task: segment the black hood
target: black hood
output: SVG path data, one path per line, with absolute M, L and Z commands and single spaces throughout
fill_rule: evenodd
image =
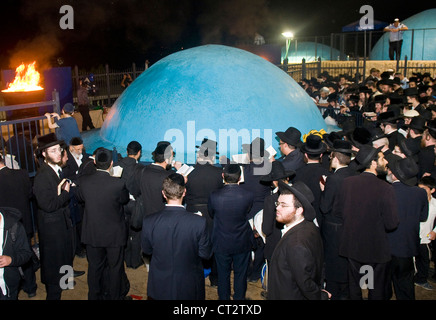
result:
M 14 208 L 8 207 L 0 207 L 0 211 L 3 216 L 4 220 L 4 227 L 6 230 L 9 229 L 17 222 L 21 219 L 22 215 L 20 211 Z

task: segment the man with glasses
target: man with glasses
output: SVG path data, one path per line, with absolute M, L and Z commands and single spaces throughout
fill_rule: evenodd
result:
M 280 195 L 276 204 L 276 219 L 279 223 L 283 223 L 282 236 L 274 251 L 269 268 L 268 279 L 268 300 L 319 300 L 328 298 L 328 294 L 322 289 L 323 283 L 323 245 L 319 230 L 313 222 L 316 212 L 310 203 L 315 199 L 312 192 L 302 181 L 292 184 L 288 184 L 280 180 L 279 185 Z
M 62 170 L 60 166 L 62 161 L 62 150 L 61 145 L 63 142 L 57 139 L 55 133 L 51 133 L 46 135 L 38 137 L 38 147 L 37 151 L 44 159 L 35 177 L 34 184 L 34 192 L 38 206 L 38 212 L 37 216 L 41 267 L 41 282 L 45 284 L 47 294 L 46 300 L 60 300 L 62 292 L 61 281 L 61 277 L 65 275 L 60 272 L 62 266 L 71 266 L 72 271 L 74 253 L 73 238 L 73 227 L 70 215 L 69 205 L 70 195 L 70 184 L 67 180 L 62 184 Z

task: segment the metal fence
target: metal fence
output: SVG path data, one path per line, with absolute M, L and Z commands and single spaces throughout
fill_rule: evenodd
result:
M 1 136 L 0 143 L 0 152 L 5 160 L 10 163 L 12 168 L 16 169 L 20 168 L 28 171 L 30 178 L 36 174 L 37 168 L 34 156 L 37 143 L 37 137 L 48 133 L 54 131 L 47 128 L 47 120 L 45 116 L 37 116 L 23 119 L 0 121 Z M 44 107 L 53 107 L 53 111 L 59 113 L 60 107 L 59 92 L 53 91 L 53 100 L 49 101 L 45 101 L 20 105 L 4 106 L 0 107 L 0 112 L 9 112 L 7 111 Z
M 132 66 L 123 70 L 113 70 L 108 64 L 93 71 L 89 71 L 81 69 L 77 66 L 74 67 L 73 78 L 73 92 L 74 102 L 77 102 L 77 90 L 80 85 L 80 81 L 87 80 L 89 81 L 88 87 L 88 91 L 91 103 L 95 106 L 105 106 L 110 107 L 119 96 L 121 95 L 125 88 L 121 86 L 124 74 L 130 74 L 133 80 L 134 80 L 144 71 L 146 67 L 138 68 L 134 62 Z

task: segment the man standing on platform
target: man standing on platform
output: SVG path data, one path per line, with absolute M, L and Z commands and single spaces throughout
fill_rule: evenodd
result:
M 390 60 L 395 60 L 393 59 L 399 60 L 401 56 L 401 50 L 403 39 L 403 35 L 404 31 L 408 30 L 408 27 L 406 25 L 402 24 L 398 18 L 396 18 L 393 23 L 386 27 L 385 26 L 384 32 L 390 32 L 389 37 L 389 56 Z

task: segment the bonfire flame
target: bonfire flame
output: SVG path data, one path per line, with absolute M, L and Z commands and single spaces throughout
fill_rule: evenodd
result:
M 27 66 L 23 63 L 16 68 L 16 74 L 15 78 L 13 82 L 9 84 L 8 89 L 2 90 L 2 92 L 21 92 L 43 90 L 43 88 L 39 85 L 40 79 L 40 75 L 38 71 L 36 71 L 35 67 L 36 61 L 33 62 L 27 65 Z

